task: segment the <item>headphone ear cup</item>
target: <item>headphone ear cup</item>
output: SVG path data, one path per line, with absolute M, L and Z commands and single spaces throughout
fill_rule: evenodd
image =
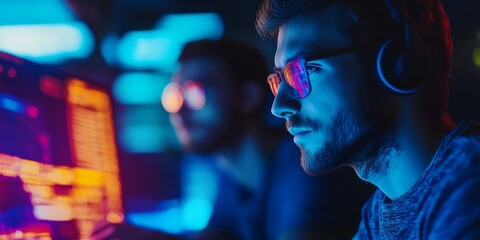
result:
M 387 89 L 395 93 L 404 95 L 416 93 L 424 87 L 429 78 L 430 72 L 430 64 L 425 61 L 429 59 L 422 53 L 415 54 L 408 48 L 404 37 L 398 35 L 386 41 L 381 47 L 377 55 L 376 64 L 376 68 L 380 82 Z

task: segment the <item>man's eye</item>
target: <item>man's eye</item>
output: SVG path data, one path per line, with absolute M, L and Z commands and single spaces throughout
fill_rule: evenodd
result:
M 306 66 L 306 67 L 307 74 L 311 75 L 309 74 L 319 71 L 321 68 L 318 66 L 308 65 L 310 66 Z

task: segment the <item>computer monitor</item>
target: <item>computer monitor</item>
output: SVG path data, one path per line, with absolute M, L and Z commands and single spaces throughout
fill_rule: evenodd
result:
M 66 74 L 49 67 L 39 65 L 21 58 L 0 52 L 0 239 L 85 239 L 99 221 L 121 222 L 124 217 L 117 151 L 110 93 L 106 88 L 80 78 Z

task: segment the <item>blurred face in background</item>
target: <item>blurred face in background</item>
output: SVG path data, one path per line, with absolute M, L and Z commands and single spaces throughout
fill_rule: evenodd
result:
M 206 153 L 219 150 L 227 146 L 233 142 L 240 131 L 240 117 L 236 105 L 236 92 L 231 82 L 232 79 L 230 71 L 226 65 L 217 59 L 209 57 L 200 57 L 196 58 L 192 58 L 182 62 L 180 70 L 174 74 L 172 81 L 164 92 L 162 98 L 167 98 L 168 91 L 179 93 L 183 99 L 183 103 L 177 112 L 171 111 L 170 119 L 173 125 L 180 142 L 185 149 L 193 152 Z

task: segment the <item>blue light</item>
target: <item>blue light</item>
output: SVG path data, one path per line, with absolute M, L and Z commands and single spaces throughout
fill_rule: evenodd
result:
M 75 17 L 64 0 L 2 0 L 2 5 L 0 9 L 0 50 L 32 60 L 43 63 L 57 63 L 65 60 L 69 58 L 80 58 L 89 56 L 93 49 L 94 41 L 90 31 L 85 24 L 79 22 L 75 22 Z
M 172 34 L 172 37 L 177 40 L 184 41 L 182 42 L 203 39 L 218 39 L 222 36 L 224 29 L 223 22 L 221 18 L 218 14 L 214 13 L 196 13 L 192 14 L 170 14 L 166 15 L 157 22 L 156 27 L 158 29 L 162 29 Z
M 0 107 L 7 110 L 21 114 L 25 114 L 25 104 L 24 104 L 17 100 L 11 97 L 4 95 L 0 95 Z
M 126 215 L 127 221 L 137 226 L 140 226 L 144 228 L 153 229 L 173 234 L 178 234 L 185 231 L 196 231 L 204 229 L 208 223 L 213 209 L 212 204 L 208 201 L 201 199 L 187 199 L 182 203 L 179 199 L 167 200 L 159 203 L 156 210 L 145 212 L 131 212 Z
M 169 207 L 163 210 L 159 211 L 144 212 L 128 213 L 126 217 L 129 222 L 135 225 L 150 229 L 160 230 L 172 234 L 177 234 L 182 232 L 183 230 L 180 214 L 181 210 L 179 206 L 178 201 L 175 201 L 175 205 Z M 165 201 L 169 204 L 167 205 L 172 205 L 172 200 L 169 201 Z
M 177 14 L 167 15 L 158 22 L 156 30 L 144 31 L 135 31 L 129 32 L 120 40 L 117 51 L 118 60 L 124 67 L 134 69 L 151 69 L 160 70 L 171 74 L 175 69 L 177 59 L 184 44 L 190 41 L 201 39 L 217 39 L 221 37 L 223 33 L 223 23 L 218 14 L 212 13 L 201 13 L 199 14 Z
M 217 193 L 218 185 L 214 167 L 211 163 L 212 159 L 206 158 L 202 156 L 188 155 L 183 161 L 182 170 L 182 200 L 177 199 L 159 202 L 156 207 L 148 212 L 141 212 L 128 214 L 127 219 L 136 225 L 168 232 L 200 231 L 207 226 L 214 209 L 213 203 Z
M 183 195 L 190 199 L 206 199 L 213 202 L 217 195 L 218 181 L 216 171 L 212 164 L 215 160 L 204 156 L 189 155 L 184 158 L 184 163 L 182 166 L 184 173 L 182 176 L 182 187 Z
M 112 88 L 112 92 L 114 97 L 119 103 L 126 104 L 152 104 L 161 103 L 161 95 L 164 87 L 169 81 L 169 77 L 164 75 L 148 73 L 129 73 L 121 75 L 114 81 Z
M 181 50 L 181 46 L 180 43 L 174 41 L 168 33 L 161 30 L 152 30 L 150 31 L 135 31 L 125 34 L 118 45 L 117 54 L 118 60 L 124 67 L 134 69 L 159 69 L 168 72 L 173 72 L 175 67 L 176 62 Z
M 167 113 L 163 111 L 162 106 L 158 104 L 152 104 L 150 105 L 127 105 L 117 112 L 117 134 L 119 141 L 119 146 L 125 151 L 131 153 L 159 153 L 171 149 L 179 149 L 179 144 L 175 134 L 173 128 L 169 123 Z
M 213 164 L 212 166 L 213 159 L 206 158 L 203 156 L 189 155 L 184 159 L 182 179 L 182 193 L 185 197 L 182 210 L 182 216 L 185 229 L 192 231 L 202 230 L 208 223 L 213 211 L 213 203 L 217 195 L 218 185 L 218 181 Z
M 102 55 L 107 63 L 112 66 L 117 64 L 117 58 L 116 53 L 119 42 L 119 37 L 113 34 L 108 34 L 108 35 L 104 37 L 103 41 L 101 43 L 101 50 Z
M 213 209 L 213 204 L 209 201 L 205 199 L 187 199 L 184 203 L 182 210 L 182 216 L 184 228 L 188 230 L 196 231 L 204 229 L 207 225 L 211 216 Z
M 119 131 L 119 142 L 121 147 L 126 151 L 130 153 L 157 153 L 161 152 L 164 146 L 162 138 L 164 137 L 164 128 L 158 125 L 150 124 L 137 124 L 139 125 L 130 124 L 122 127 Z
M 35 24 L 57 23 L 75 20 L 73 14 L 63 0 L 1 0 L 0 17 L 0 25 L 7 25 L 30 24 L 37 23 Z
M 92 52 L 94 44 L 93 38 L 88 28 L 82 22 L 71 22 L 59 24 L 52 24 L 16 25 L 0 26 L 0 50 L 7 52 L 35 61 L 45 63 L 52 63 L 61 61 L 68 58 L 81 57 L 86 57 Z

